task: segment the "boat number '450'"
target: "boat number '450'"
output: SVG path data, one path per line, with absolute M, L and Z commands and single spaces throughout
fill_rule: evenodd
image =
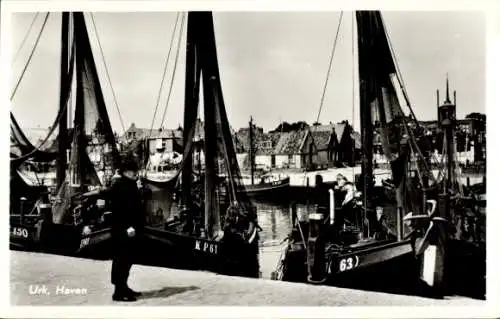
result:
M 16 227 L 12 227 L 11 232 L 13 236 L 24 238 L 28 238 L 28 236 L 29 234 L 27 229 L 25 228 Z
M 359 265 L 359 257 L 357 256 L 350 256 L 352 257 L 348 257 L 340 259 L 339 261 L 338 268 L 339 266 L 339 271 L 342 272 L 354 269 L 355 268 Z
M 200 251 L 206 253 L 213 254 L 217 254 L 218 252 L 218 244 L 216 243 L 205 241 L 200 240 L 196 240 L 195 243 L 195 250 Z

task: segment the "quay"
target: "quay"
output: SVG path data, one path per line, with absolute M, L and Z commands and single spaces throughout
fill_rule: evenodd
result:
M 235 277 L 224 276 L 202 271 L 191 271 L 134 265 L 132 269 L 129 283 L 132 288 L 143 292 L 143 296 L 135 303 L 117 303 L 110 300 L 113 288 L 109 280 L 111 262 L 91 260 L 37 253 L 10 251 L 10 297 L 12 306 L 103 306 L 107 305 L 158 306 L 279 306 L 459 306 L 486 306 L 486 301 L 455 297 L 439 300 L 413 296 L 398 295 L 341 288 Z

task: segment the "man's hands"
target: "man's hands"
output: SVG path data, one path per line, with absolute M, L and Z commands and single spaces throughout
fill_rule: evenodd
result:
M 127 231 L 127 235 L 130 237 L 134 237 L 135 235 L 135 229 L 133 227 L 129 227 L 126 231 Z

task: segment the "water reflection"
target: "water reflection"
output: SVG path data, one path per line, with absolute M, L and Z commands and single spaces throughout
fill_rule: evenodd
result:
M 251 199 L 253 203 L 257 208 L 259 223 L 263 230 L 259 233 L 261 246 L 270 246 L 279 245 L 288 235 L 292 229 L 290 209 L 290 203 L 289 199 L 284 199 L 280 201 L 276 202 L 255 199 Z M 152 225 L 161 225 L 164 221 L 179 215 L 179 208 L 177 203 L 173 198 L 170 191 L 166 189 L 151 187 L 152 193 L 151 198 L 148 202 L 148 210 L 151 214 L 148 218 L 148 223 Z M 299 218 L 304 218 L 313 207 L 306 204 L 297 204 L 297 214 Z

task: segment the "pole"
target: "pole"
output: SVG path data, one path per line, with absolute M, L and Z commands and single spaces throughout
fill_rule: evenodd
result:
M 70 86 L 71 80 L 66 77 L 69 65 L 68 57 L 69 27 L 69 12 L 62 12 L 61 37 L 61 52 L 60 75 L 60 105 L 59 107 L 62 112 L 59 122 L 58 151 L 56 177 L 58 189 L 62 184 L 64 180 L 67 162 L 67 156 L 66 151 L 67 141 L 68 111 L 66 107 L 66 101 L 69 105 L 70 102 L 65 99 L 66 92 Z
M 250 117 L 249 128 L 249 145 L 250 143 L 249 150 L 250 163 L 251 177 L 251 184 L 254 185 L 254 173 L 255 175 L 254 169 L 255 165 L 253 141 L 253 121 L 252 117 Z

